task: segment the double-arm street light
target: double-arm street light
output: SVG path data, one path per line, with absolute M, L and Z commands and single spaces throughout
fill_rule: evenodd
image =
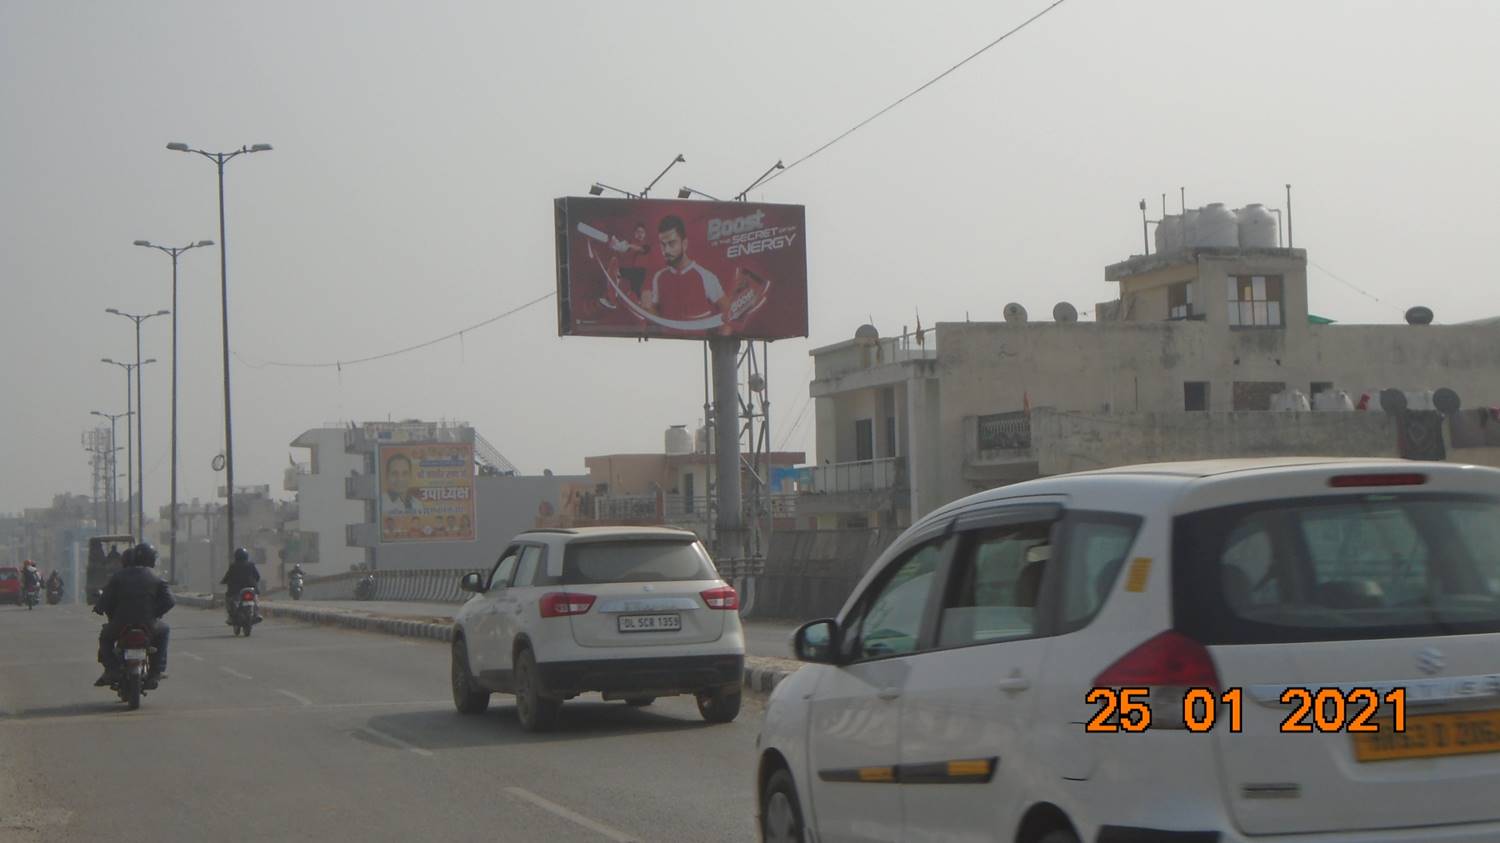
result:
M 135 426 L 137 438 L 136 447 L 136 456 L 138 471 L 136 476 L 137 488 L 137 524 L 144 535 L 144 450 L 143 443 L 144 409 L 142 394 L 142 376 L 137 370 L 136 380 L 136 408 L 137 422 Z M 136 336 L 136 363 L 137 369 L 142 365 L 141 354 L 141 324 L 148 319 L 158 316 L 168 315 L 169 311 L 163 310 L 147 314 L 132 314 L 123 312 L 113 308 L 107 308 L 105 312 L 129 319 L 134 323 Z
M 226 549 L 234 549 L 234 467 L 231 400 L 230 351 L 227 286 L 227 245 L 224 191 L 224 167 L 228 161 L 242 154 L 270 151 L 272 147 L 268 144 L 257 144 L 229 152 L 211 152 L 189 147 L 186 143 L 175 142 L 167 144 L 167 150 L 196 153 L 214 162 L 217 168 L 220 233 L 219 245 L 221 258 L 221 309 L 224 394 L 225 446 L 227 540 Z
M 136 370 L 141 366 L 157 362 L 154 358 L 134 363 L 122 363 L 109 358 L 102 358 L 101 362 L 120 367 L 126 371 L 127 414 L 127 501 L 133 492 L 134 480 L 134 447 L 131 430 L 134 423 L 132 417 L 138 414 L 132 410 L 134 400 L 131 387 L 131 380 L 133 373 L 139 380 L 139 374 Z M 127 532 L 136 537 L 135 513 L 127 503 Z
M 145 240 L 136 240 L 133 245 L 156 249 L 168 255 L 172 263 L 172 300 L 171 313 L 172 317 L 171 400 L 171 471 L 169 543 L 170 581 L 175 584 L 177 572 L 175 546 L 177 535 L 178 479 L 178 333 L 177 321 L 178 301 L 178 256 L 190 249 L 215 245 L 212 240 L 203 240 L 180 247 L 170 247 L 158 245 Z
M 115 531 L 117 490 L 116 482 L 117 478 L 117 461 L 116 454 L 119 449 L 115 444 L 117 440 L 117 432 L 116 423 L 118 418 L 133 416 L 133 411 L 112 414 L 93 410 L 90 414 L 109 419 L 111 427 L 110 449 L 108 459 L 109 471 L 108 494 L 109 498 L 108 517 L 108 529 L 111 534 Z

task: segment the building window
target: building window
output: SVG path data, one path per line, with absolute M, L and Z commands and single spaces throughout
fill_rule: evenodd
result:
M 1207 411 L 1209 407 L 1209 383 L 1200 381 L 1184 382 L 1184 411 Z
M 1283 285 L 1281 276 L 1232 276 L 1227 279 L 1228 318 L 1230 327 L 1264 326 L 1279 327 L 1283 325 L 1282 313 L 1283 303 L 1282 299 Z
M 1323 392 L 1332 392 L 1334 389 L 1334 384 L 1331 382 L 1311 382 L 1309 395 L 1314 397 Z
M 868 461 L 874 459 L 874 435 L 872 419 L 860 419 L 855 422 L 855 461 Z
M 1169 320 L 1175 320 L 1191 319 L 1194 315 L 1193 302 L 1193 286 L 1191 282 L 1184 282 L 1177 284 L 1173 284 L 1168 288 Z
M 1235 412 L 1252 411 L 1269 411 L 1271 407 L 1271 400 L 1272 396 L 1285 390 L 1285 382 L 1242 382 L 1236 381 L 1233 385 L 1233 408 Z

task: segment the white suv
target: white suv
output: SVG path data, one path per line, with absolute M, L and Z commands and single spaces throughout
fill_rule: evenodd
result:
M 943 507 L 912 527 L 871 567 L 836 620 L 815 621 L 797 630 L 793 646 L 807 665 L 775 688 L 758 741 L 758 815 L 765 840 L 1010 841 L 1021 843 L 1444 841 L 1500 841 L 1500 471 L 1456 464 L 1375 460 L 1278 459 L 1139 466 L 1031 481 L 982 493 Z
M 454 704 L 462 714 L 484 713 L 494 692 L 515 694 L 518 719 L 527 730 L 544 730 L 556 724 L 562 701 L 591 691 L 641 707 L 661 696 L 694 693 L 702 717 L 711 722 L 732 722 L 740 710 L 744 657 L 744 641 L 735 590 L 722 580 L 695 533 L 679 529 L 638 527 L 527 530 L 516 537 L 489 572 L 465 574 L 461 588 L 475 594 L 456 614 L 451 669 Z

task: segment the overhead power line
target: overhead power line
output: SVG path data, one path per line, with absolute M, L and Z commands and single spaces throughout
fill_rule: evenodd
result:
M 909 93 L 807 154 L 789 164 L 761 182 L 762 187 L 842 140 L 936 83 L 1031 24 L 1067 1 L 1056 0 L 1050 5 L 928 81 Z
M 554 290 L 518 306 L 466 327 L 424 342 L 391 351 L 359 358 L 329 362 L 264 361 L 259 364 L 250 363 L 236 352 L 236 357 L 254 368 L 263 368 L 269 366 L 291 368 L 338 368 L 385 359 L 425 348 L 450 339 L 461 337 L 466 333 L 485 327 L 540 303 L 556 295 Z

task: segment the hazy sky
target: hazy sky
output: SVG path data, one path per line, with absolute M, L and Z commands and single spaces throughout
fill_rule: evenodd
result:
M 700 344 L 557 337 L 553 301 L 456 340 L 398 358 L 336 370 L 266 367 L 265 361 L 318 362 L 366 356 L 438 336 L 547 293 L 555 284 L 551 199 L 583 194 L 594 179 L 638 191 L 678 152 L 687 157 L 653 192 L 670 197 L 681 184 L 728 198 L 777 160 L 799 158 L 1047 5 L 1047 1 L 718 3 L 70 2 L 0 0 L 0 396 L 0 512 L 46 504 L 56 491 L 87 492 L 89 472 L 80 440 L 92 410 L 123 411 L 124 373 L 97 360 L 134 356 L 131 324 L 102 310 L 150 311 L 169 306 L 169 260 L 130 243 L 218 239 L 213 165 L 163 148 L 171 140 L 214 150 L 270 142 L 276 151 L 234 160 L 227 171 L 237 483 L 279 483 L 294 436 L 324 422 L 412 417 L 468 420 L 526 472 L 581 471 L 585 454 L 659 450 L 668 424 L 697 424 L 703 403 Z M 1411 304 L 1428 304 L 1442 323 L 1496 314 L 1491 249 L 1500 220 L 1498 2 L 1070 0 L 1044 19 L 750 198 L 807 205 L 812 337 L 772 346 L 773 437 L 779 446 L 806 401 L 811 348 L 845 339 L 869 317 L 887 335 L 915 322 L 995 319 L 1012 299 L 1043 319 L 1062 298 L 1086 311 L 1114 295 L 1102 267 L 1141 250 L 1138 200 L 1201 203 L 1284 205 L 1283 183 L 1293 183 L 1295 241 L 1315 263 L 1381 300 L 1361 295 L 1315 266 L 1310 273 L 1312 311 L 1346 322 L 1392 322 Z M 182 257 L 180 413 L 183 499 L 212 496 L 223 421 L 216 249 Z M 166 502 L 169 321 L 147 322 L 145 394 L 148 508 Z M 810 410 L 785 447 L 812 451 Z

